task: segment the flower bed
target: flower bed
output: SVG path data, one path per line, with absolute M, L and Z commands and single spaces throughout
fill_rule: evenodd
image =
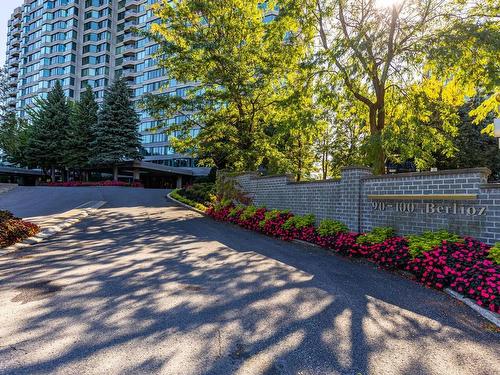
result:
M 183 194 L 182 196 L 179 190 L 181 189 L 175 189 L 177 190 L 173 190 L 170 194 L 171 195 L 169 196 L 178 201 L 188 205 L 199 210 L 204 211 L 208 208 L 202 204 L 185 197 Z
M 12 245 L 36 234 L 40 231 L 40 228 L 34 224 L 15 217 L 8 211 L 0 211 L 0 248 Z
M 62 187 L 84 187 L 101 186 L 136 187 L 144 187 L 140 182 L 133 182 L 131 183 L 120 181 L 105 180 L 107 181 L 87 182 L 78 181 L 56 182 L 51 182 L 43 184 L 43 186 Z
M 361 234 L 350 232 L 344 224 L 331 220 L 324 220 L 318 228 L 314 224 L 314 218 L 308 215 L 302 217 L 294 215 L 288 211 L 268 210 L 264 207 L 236 206 L 228 202 L 218 202 L 205 210 L 208 215 L 219 221 L 225 221 L 284 240 L 298 239 L 312 243 L 348 257 L 360 257 L 365 258 L 385 269 L 407 271 L 414 275 L 416 280 L 426 286 L 438 289 L 450 288 L 474 300 L 477 304 L 500 314 L 500 283 L 499 244 L 493 247 L 472 238 L 464 238 L 442 231 L 425 233 L 420 236 L 397 237 L 391 228 L 376 228 L 370 233 Z

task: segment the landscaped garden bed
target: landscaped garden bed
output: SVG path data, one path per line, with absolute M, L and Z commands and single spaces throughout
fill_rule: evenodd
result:
M 133 183 L 128 182 L 118 181 L 107 180 L 105 181 L 86 182 L 78 181 L 56 182 L 51 182 L 43 184 L 43 186 L 60 187 L 84 187 L 101 186 L 124 187 L 144 187 L 140 182 L 131 182 Z
M 475 301 L 478 305 L 500 314 L 500 242 L 493 247 L 469 237 L 461 237 L 444 231 L 426 232 L 418 236 L 396 236 L 392 228 L 374 228 L 371 232 L 362 234 L 350 232 L 346 225 L 338 221 L 327 219 L 323 220 L 319 226 L 315 226 L 315 219 L 313 215 L 297 216 L 287 211 L 272 210 L 262 207 L 235 205 L 229 201 L 223 201 L 212 205 L 206 209 L 206 213 L 216 220 L 228 222 L 284 240 L 301 240 L 317 245 L 344 256 L 365 258 L 385 269 L 404 271 L 413 275 L 417 281 L 425 285 L 439 290 L 449 288 Z
M 202 211 L 206 211 L 211 203 L 215 198 L 214 191 L 215 187 L 213 183 L 207 183 L 196 183 L 192 185 L 186 186 L 185 188 L 173 190 L 169 195 L 172 198 L 180 202 L 188 205 Z
M 33 236 L 39 232 L 40 230 L 39 226 L 30 222 L 21 219 L 14 216 L 11 212 L 3 210 L 4 211 L 0 211 L 0 248 L 6 247 L 16 243 L 20 242 L 29 237 Z

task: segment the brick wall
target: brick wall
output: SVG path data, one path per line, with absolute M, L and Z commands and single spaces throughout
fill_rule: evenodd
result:
M 479 168 L 449 171 L 413 173 L 379 176 L 373 176 L 370 169 L 362 167 L 349 167 L 342 170 L 341 179 L 309 182 L 293 182 L 290 176 L 267 176 L 261 177 L 254 174 L 243 174 L 235 177 L 242 190 L 248 193 L 255 205 L 264 205 L 269 208 L 288 209 L 298 215 L 313 213 L 319 221 L 325 218 L 337 219 L 347 224 L 352 231 L 368 231 L 377 226 L 392 226 L 401 234 L 418 234 L 425 230 L 447 229 L 462 235 L 470 235 L 489 243 L 500 242 L 500 184 L 487 184 L 489 169 Z M 433 195 L 434 199 L 407 199 L 409 195 Z

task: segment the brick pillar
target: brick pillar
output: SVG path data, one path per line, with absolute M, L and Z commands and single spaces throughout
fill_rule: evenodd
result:
M 356 166 L 352 166 L 350 167 L 346 167 L 341 170 L 341 182 L 340 197 L 343 216 L 343 221 L 349 228 L 352 231 L 361 232 L 361 196 L 362 180 L 364 177 L 373 176 L 371 168 Z

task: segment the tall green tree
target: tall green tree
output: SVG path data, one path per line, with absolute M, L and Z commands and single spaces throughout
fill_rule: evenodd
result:
M 36 166 L 36 161 L 31 159 L 29 155 L 27 146 L 31 136 L 31 128 L 27 122 L 27 121 L 17 118 L 14 112 L 9 111 L 9 113 L 3 117 L 0 132 L 0 148 L 3 152 L 6 159 L 9 163 L 16 164 L 23 167 Z
M 476 95 L 487 98 L 479 103 L 477 107 L 471 109 L 471 114 L 474 119 L 474 123 L 479 124 L 485 119 L 500 116 L 500 109 L 498 104 L 500 100 L 500 6 L 497 0 L 455 0 L 457 11 L 448 15 L 446 24 L 439 32 L 435 34 L 429 46 L 429 52 L 426 57 L 426 61 L 432 73 L 444 80 L 454 80 L 470 98 Z M 491 135 L 493 130 L 491 121 L 482 131 Z
M 392 119 L 388 118 L 388 110 L 387 106 L 391 92 L 395 88 L 404 89 L 407 84 L 415 83 L 415 78 L 419 79 L 423 73 L 421 62 L 423 50 L 428 47 L 426 43 L 441 25 L 440 21 L 447 10 L 446 1 L 434 0 L 405 1 L 395 2 L 390 6 L 382 6 L 378 0 L 314 0 L 310 9 L 316 23 L 322 49 L 318 54 L 319 68 L 327 83 L 329 79 L 335 87 L 340 79 L 346 91 L 365 106 L 371 140 L 371 162 L 376 173 L 384 173 L 386 156 L 383 137 L 385 129 Z
M 87 85 L 86 89 L 80 94 L 80 100 L 73 104 L 70 120 L 70 125 L 66 133 L 66 137 L 63 141 L 64 151 L 64 163 L 66 167 L 74 169 L 81 169 L 88 166 L 92 153 L 91 145 L 93 138 L 92 130 L 96 127 L 98 119 L 98 112 L 99 108 L 91 87 Z
M 289 88 L 292 92 L 287 99 L 282 101 L 277 108 L 276 115 L 272 122 L 273 133 L 271 137 L 270 153 L 271 157 L 265 158 L 264 163 L 270 173 L 290 173 L 294 175 L 296 180 L 300 181 L 306 178 L 310 178 L 317 168 L 314 148 L 316 140 L 321 136 L 326 124 L 320 117 L 321 113 L 315 104 L 312 80 L 306 79 L 310 72 L 305 66 L 298 74 L 302 75 L 292 81 L 298 86 Z
M 306 23 L 301 23 L 302 2 L 295 0 L 265 1 L 257 0 L 181 0 L 169 1 L 163 0 L 153 6 L 153 11 L 161 22 L 152 26 L 149 37 L 159 42 L 159 50 L 156 57 L 171 79 L 181 82 L 197 81 L 196 87 L 187 89 L 183 96 L 169 95 L 148 96 L 145 101 L 146 108 L 160 119 L 183 114 L 187 119 L 181 124 L 168 126 L 165 130 L 179 134 L 172 144 L 179 152 L 190 152 L 209 165 L 237 170 L 256 170 L 264 160 L 272 158 L 273 145 L 272 136 L 275 132 L 275 121 L 280 115 L 280 103 L 293 93 L 290 83 L 297 79 L 299 64 L 309 52 L 311 35 Z M 191 128 L 199 128 L 200 132 L 195 138 L 190 135 Z M 279 16 L 269 13 L 279 7 Z
M 57 81 L 52 89 L 48 94 L 46 99 L 39 98 L 29 112 L 32 129 L 26 152 L 31 160 L 36 162 L 37 165 L 45 169 L 50 168 L 52 181 L 55 181 L 55 169 L 63 167 L 64 163 L 64 147 L 63 142 L 70 124 L 69 118 L 70 106 L 59 81 Z
M 9 97 L 12 90 L 10 86 L 9 78 L 7 68 L 3 67 L 5 68 L 0 68 L 0 123 L 3 123 L 10 113 L 13 112 L 10 108 L 8 104 Z
M 138 129 L 139 118 L 132 101 L 130 89 L 124 79 L 121 78 L 114 81 L 113 83 L 106 91 L 103 103 L 99 112 L 97 122 L 92 130 L 93 140 L 91 144 L 92 148 L 92 156 L 89 162 L 95 165 L 108 166 L 113 167 L 114 180 L 117 180 L 117 164 L 127 160 L 131 160 L 142 159 L 140 148 L 141 144 Z

